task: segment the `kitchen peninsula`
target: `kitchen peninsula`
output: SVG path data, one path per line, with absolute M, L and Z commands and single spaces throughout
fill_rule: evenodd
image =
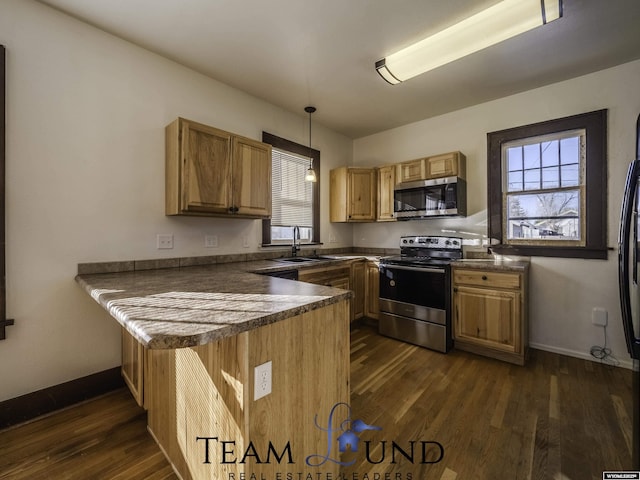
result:
M 255 274 L 250 271 L 273 268 L 278 262 L 264 261 L 100 273 L 87 273 L 80 267 L 76 281 L 123 326 L 123 338 L 130 335 L 143 352 L 144 404 L 148 411 L 148 428 L 182 479 L 250 477 L 273 478 L 278 474 L 306 472 L 310 470 L 304 460 L 310 455 L 327 454 L 327 433 L 316 426 L 326 427 L 332 407 L 340 402 L 349 403 L 349 316 L 351 291 Z M 272 365 L 272 393 L 255 400 L 254 368 L 268 362 Z M 313 471 L 338 475 L 337 463 L 327 462 Z

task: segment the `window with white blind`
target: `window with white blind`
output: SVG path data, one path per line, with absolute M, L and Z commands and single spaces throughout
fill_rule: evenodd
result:
M 309 158 L 272 148 L 272 207 L 271 230 L 271 243 L 278 243 L 282 242 L 291 243 L 293 239 L 293 227 L 298 226 L 300 230 L 300 239 L 302 243 L 311 243 L 313 236 L 313 183 L 304 180 L 306 172 L 309 166 Z
M 320 236 L 319 227 L 319 191 L 320 169 L 320 152 L 316 150 L 267 133 L 263 131 L 263 142 L 272 144 L 272 218 L 263 221 L 263 245 L 291 244 L 293 240 L 293 226 L 299 227 L 301 244 L 319 243 Z M 310 163 L 310 158 L 318 180 L 314 183 L 305 181 L 305 176 Z

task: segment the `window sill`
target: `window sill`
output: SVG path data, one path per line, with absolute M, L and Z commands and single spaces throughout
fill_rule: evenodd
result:
M 596 259 L 607 260 L 609 250 L 613 250 L 613 248 L 604 247 L 600 248 L 588 247 L 569 247 L 547 246 L 541 246 L 511 245 L 499 244 L 490 246 L 491 253 L 502 255 L 533 256 L 556 257 L 591 259 Z

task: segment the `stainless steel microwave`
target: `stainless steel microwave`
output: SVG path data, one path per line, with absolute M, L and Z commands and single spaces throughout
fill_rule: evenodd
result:
M 457 177 L 446 177 L 436 179 L 399 183 L 394 188 L 394 214 L 398 220 L 403 220 L 450 216 L 466 216 L 466 183 L 464 179 Z

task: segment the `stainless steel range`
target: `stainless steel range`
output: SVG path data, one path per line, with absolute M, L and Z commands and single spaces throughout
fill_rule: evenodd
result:
M 457 237 L 431 236 L 403 236 L 400 240 L 401 256 L 382 257 L 380 264 L 380 301 L 379 333 L 391 337 L 445 353 L 452 348 L 451 306 L 451 283 L 450 262 L 462 258 L 462 239 Z

